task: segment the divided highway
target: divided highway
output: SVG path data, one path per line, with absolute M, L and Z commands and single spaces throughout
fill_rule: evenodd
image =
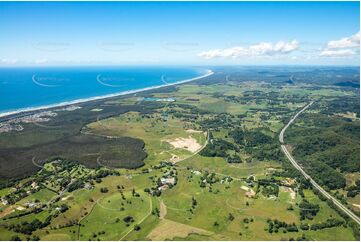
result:
M 288 123 L 281 131 L 279 135 L 279 140 L 281 144 L 281 149 L 288 159 L 297 170 L 300 171 L 303 176 L 310 181 L 310 182 L 313 186 L 315 188 L 327 198 L 329 199 L 340 209 L 352 219 L 359 224 L 360 224 L 360 218 L 351 211 L 326 191 L 307 174 L 303 169 L 295 160 L 291 155 L 284 144 L 284 134 L 287 129 L 295 120 L 299 115 L 311 106 L 314 102 L 313 100 L 312 102 L 307 105 L 295 115 L 292 118 Z

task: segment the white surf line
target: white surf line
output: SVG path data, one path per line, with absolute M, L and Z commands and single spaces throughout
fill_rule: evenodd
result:
M 279 136 L 279 140 L 281 144 L 281 149 L 288 159 L 292 164 L 305 178 L 309 180 L 312 185 L 323 195 L 328 199 L 332 201 L 334 205 L 335 205 L 351 218 L 353 220 L 357 223 L 360 224 L 360 218 L 357 216 L 335 198 L 326 191 L 304 171 L 302 167 L 296 162 L 289 152 L 284 144 L 284 134 L 287 128 L 294 122 L 297 117 L 314 103 L 314 101 L 313 101 L 307 105 L 294 116 L 291 119 L 288 123 L 282 130 Z
M 77 99 L 72 101 L 66 101 L 54 104 L 32 107 L 24 108 L 13 111 L 11 111 L 0 113 L 0 117 L 4 117 L 15 114 L 24 112 L 37 111 L 52 108 L 65 106 L 93 101 L 120 96 L 132 94 L 135 94 L 141 92 L 158 89 L 164 87 L 165 87 L 182 84 L 186 83 L 200 79 L 210 76 L 214 74 L 214 72 L 208 69 L 207 73 L 201 76 L 176 82 L 162 85 L 158 85 L 144 88 L 131 90 L 110 94 L 99 96 L 88 98 Z
M 97 82 L 101 84 L 102 85 L 110 87 L 115 87 L 115 88 L 124 86 L 124 84 L 122 85 L 116 85 L 108 84 L 102 81 L 101 82 L 100 76 L 101 78 L 101 74 L 97 75 L 97 79 L 96 77 Z
M 36 79 L 36 75 L 33 75 L 32 78 L 32 80 L 36 85 L 44 87 L 52 87 L 50 88 L 54 87 L 58 87 L 61 85 L 53 85 L 43 84 L 37 81 Z

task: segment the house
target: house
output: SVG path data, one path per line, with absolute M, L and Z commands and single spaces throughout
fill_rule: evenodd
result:
M 175 183 L 175 179 L 174 177 L 170 177 L 166 178 L 163 177 L 160 179 L 162 184 L 165 185 L 163 184 L 174 185 Z
M 88 190 L 90 190 L 94 188 L 91 184 L 87 183 L 85 183 L 84 188 Z
M 255 192 L 251 189 L 245 193 L 245 196 L 249 198 L 254 198 L 255 196 Z
M 194 174 L 198 176 L 201 175 L 201 172 L 196 170 L 197 171 L 193 171 L 193 175 Z
M 32 202 L 27 202 L 26 201 L 25 206 L 29 208 L 34 208 L 36 205 L 36 203 Z

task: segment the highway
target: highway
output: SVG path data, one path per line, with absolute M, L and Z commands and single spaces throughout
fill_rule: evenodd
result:
M 360 224 L 360 218 L 351 211 L 326 191 L 306 173 L 303 169 L 295 160 L 291 155 L 284 144 L 284 134 L 288 127 L 295 121 L 298 116 L 311 106 L 314 102 L 313 100 L 312 102 L 307 105 L 295 115 L 294 115 L 284 128 L 281 131 L 279 135 L 279 140 L 281 144 L 281 149 L 288 159 L 297 170 L 300 171 L 303 176 L 307 179 L 308 179 L 315 189 L 316 189 L 321 193 L 327 198 L 331 200 L 334 204 L 346 214 L 353 220 L 357 223 Z

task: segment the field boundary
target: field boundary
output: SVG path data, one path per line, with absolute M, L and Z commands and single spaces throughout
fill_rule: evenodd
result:
M 153 203 L 152 199 L 150 195 L 148 195 L 149 197 L 150 204 L 149 211 L 137 224 L 139 225 L 144 221 L 151 215 L 153 208 Z M 127 236 L 133 231 L 134 231 L 134 227 L 132 228 L 123 236 L 118 240 L 120 241 L 122 240 Z

